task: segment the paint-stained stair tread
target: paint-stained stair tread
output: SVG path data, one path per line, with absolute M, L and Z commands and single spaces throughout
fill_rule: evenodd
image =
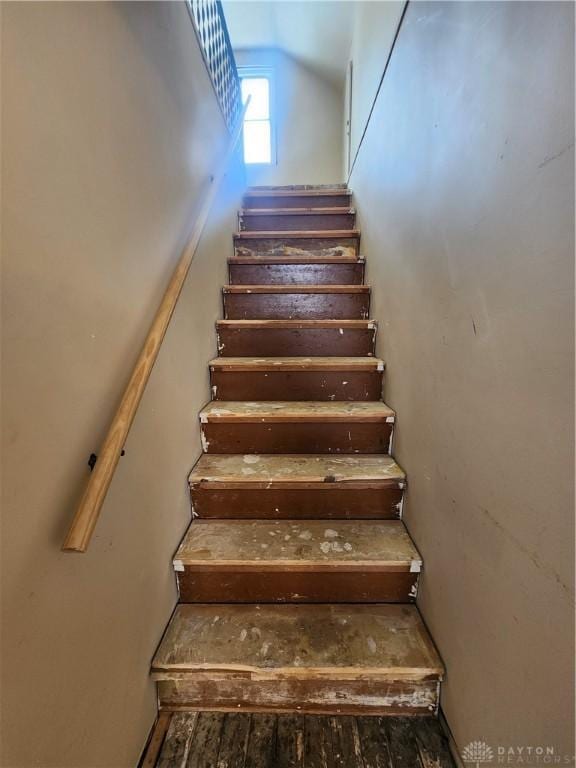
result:
M 353 229 L 345 229 L 343 230 L 311 230 L 265 231 L 238 231 L 234 234 L 234 238 L 240 240 L 245 239 L 247 240 L 254 239 L 277 240 L 286 237 L 292 239 L 331 239 L 338 240 L 344 238 L 349 238 L 360 239 L 360 234 L 359 230 Z
M 384 361 L 374 357 L 361 357 L 273 357 L 266 358 L 250 357 L 222 357 L 211 360 L 209 365 L 212 370 L 235 371 L 274 371 L 278 370 L 291 371 L 299 371 L 303 370 L 312 371 L 384 371 Z
M 189 475 L 190 487 L 226 487 L 249 486 L 262 489 L 281 488 L 323 488 L 344 487 L 356 489 L 392 486 L 404 487 L 406 475 L 390 455 L 343 456 L 315 455 L 217 455 L 203 454 Z
M 171 675 L 199 672 L 224 672 L 235 673 L 254 679 L 291 677 L 314 678 L 332 674 L 375 675 L 381 680 L 422 679 L 441 679 L 444 670 L 439 656 L 415 607 L 404 605 L 353 606 L 323 605 L 178 605 L 153 661 L 152 669 L 156 679 L 170 679 Z
M 298 402 L 284 401 L 253 402 L 239 401 L 215 401 L 207 404 L 200 412 L 200 423 L 222 422 L 290 422 L 295 421 L 307 423 L 352 422 L 379 422 L 392 423 L 394 419 L 394 411 L 382 402 L 336 402 L 302 401 Z
M 244 214 L 265 216 L 270 215 L 288 216 L 297 214 L 318 215 L 327 213 L 338 214 L 353 214 L 356 212 L 354 208 L 348 205 L 343 206 L 304 206 L 299 208 L 289 207 L 268 207 L 258 208 L 252 207 L 239 210 L 239 215 L 243 216 Z
M 362 603 L 413 602 L 417 594 L 418 576 L 423 562 L 401 521 L 336 520 L 197 520 L 191 526 L 174 560 L 180 592 L 180 602 L 195 603 Z
M 356 570 L 400 571 L 419 572 L 422 564 L 421 558 L 401 521 L 358 521 L 342 520 L 327 522 L 317 520 L 295 521 L 274 521 L 258 520 L 250 521 L 196 520 L 190 527 L 174 558 L 174 569 L 238 566 L 257 566 L 263 573 L 276 569 L 312 570 L 342 568 L 349 571 Z
M 224 294 L 313 294 L 317 293 L 322 294 L 370 294 L 370 287 L 365 285 L 347 285 L 325 284 L 314 285 L 310 284 L 301 284 L 277 285 L 271 284 L 269 285 L 228 285 L 223 287 Z
M 377 320 L 349 319 L 314 319 L 310 320 L 294 319 L 265 320 L 259 319 L 233 320 L 222 319 L 217 321 L 216 326 L 219 329 L 230 328 L 250 330 L 263 329 L 267 329 L 274 330 L 286 328 L 291 329 L 341 329 L 344 331 L 354 329 L 367 329 L 374 330 L 377 326 Z
M 319 265 L 330 264 L 365 264 L 365 258 L 354 254 L 342 255 L 319 255 L 285 254 L 287 255 L 245 256 L 233 256 L 228 258 L 228 264 L 233 265 L 299 264 Z
M 241 257 L 333 257 L 342 257 L 357 258 L 359 251 L 360 235 L 358 231 L 352 230 L 339 231 L 335 230 L 326 231 L 280 232 L 269 232 L 239 231 L 234 236 L 234 255 Z

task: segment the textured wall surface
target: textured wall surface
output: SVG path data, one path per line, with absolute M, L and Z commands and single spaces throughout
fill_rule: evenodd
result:
M 405 520 L 426 564 L 418 603 L 449 669 L 441 703 L 460 748 L 476 738 L 495 746 L 550 745 L 562 756 L 573 752 L 573 464 L 574 48 L 573 6 L 568 3 L 479 2 L 429 3 L 410 4 L 350 182 L 358 206 L 369 281 L 373 286 L 373 315 L 380 321 L 379 352 L 386 361 L 385 399 L 398 413 L 395 453 L 409 475 Z
M 2 559 L 2 766 L 52 768 L 135 767 L 156 713 L 155 688 L 148 678 L 149 662 L 177 598 L 170 559 L 191 516 L 185 477 L 200 451 L 197 411 L 209 397 L 207 362 L 217 351 L 213 324 L 221 311 L 220 294 L 243 180 L 237 160 L 218 198 L 130 435 L 87 555 L 62 554 L 60 545 L 87 476 L 87 456 L 97 450 L 155 310 L 193 222 L 195 210 L 229 140 L 184 3 L 2 3 L 2 238 L 3 260 L 2 373 L 3 438 Z

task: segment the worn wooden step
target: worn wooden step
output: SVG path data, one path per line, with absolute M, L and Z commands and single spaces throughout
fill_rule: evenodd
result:
M 235 285 L 244 285 L 309 284 L 314 285 L 337 284 L 363 284 L 365 261 L 361 258 L 353 259 L 348 256 L 340 257 L 277 257 L 252 256 L 250 257 L 233 257 L 228 259 L 230 284 Z
M 238 257 L 284 257 L 349 257 L 355 259 L 359 255 L 360 235 L 359 231 L 342 230 L 338 231 L 323 230 L 317 231 L 283 232 L 277 231 L 272 234 L 268 232 L 237 232 L 234 236 L 234 255 Z
M 219 355 L 229 357 L 273 356 L 280 351 L 287 355 L 341 356 L 370 356 L 374 354 L 377 325 L 376 321 L 368 320 L 221 320 L 216 323 Z
M 214 400 L 276 400 L 281 392 L 284 400 L 353 401 L 373 401 L 381 398 L 384 361 L 374 357 L 219 357 L 209 362 L 212 396 Z
M 240 231 L 266 231 L 270 232 L 281 231 L 326 230 L 354 230 L 355 218 L 355 209 L 348 207 L 328 207 L 324 208 L 296 208 L 244 209 L 240 211 L 238 217 Z
M 351 191 L 344 188 L 333 189 L 327 188 L 325 189 L 275 189 L 262 190 L 248 189 L 243 198 L 243 209 L 299 208 L 351 207 Z
M 437 712 L 439 687 L 444 671 L 442 663 L 415 605 L 259 604 L 196 605 L 182 604 L 177 607 L 153 661 L 152 674 L 158 685 L 160 706 L 165 709 L 199 709 L 261 711 L 303 711 L 317 713 L 428 714 Z
M 303 453 L 390 453 L 394 412 L 382 402 L 246 402 L 213 401 L 200 411 L 201 435 L 204 453 L 266 453 L 270 454 Z
M 250 285 L 248 286 L 225 286 L 223 290 L 225 319 L 367 319 L 369 315 L 370 297 L 370 287 L 362 285 Z
M 416 598 L 418 576 L 423 562 L 401 521 L 342 520 L 328 522 L 320 520 L 197 520 L 190 527 L 175 556 L 174 567 L 177 574 L 181 602 L 410 602 Z
M 338 182 L 340 183 L 314 184 L 300 184 L 278 185 L 251 185 L 247 190 L 256 192 L 265 191 L 279 192 L 296 190 L 294 191 L 302 191 L 341 190 L 345 190 L 348 188 L 346 183 Z
M 405 473 L 388 454 L 375 455 L 337 456 L 307 454 L 285 455 L 227 455 L 203 454 L 188 477 L 194 515 L 201 518 L 250 519 L 258 518 L 281 519 L 395 519 L 401 516 L 403 491 L 406 481 Z

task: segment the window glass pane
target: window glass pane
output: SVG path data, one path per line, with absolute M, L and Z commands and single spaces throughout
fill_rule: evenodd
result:
M 245 163 L 271 163 L 271 133 L 269 121 L 252 121 L 244 123 L 243 131 L 244 149 L 244 157 Z
M 251 97 L 251 101 L 244 120 L 262 120 L 269 119 L 270 115 L 269 110 L 269 82 L 267 78 L 242 78 L 241 82 L 242 102 L 245 103 L 249 94 Z

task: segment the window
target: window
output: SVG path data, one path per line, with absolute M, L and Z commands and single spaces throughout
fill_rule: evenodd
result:
M 246 164 L 271 164 L 275 162 L 275 139 L 272 115 L 273 93 L 271 71 L 262 69 L 248 68 L 239 68 L 241 87 L 242 102 L 245 104 L 249 95 L 251 99 L 244 119 L 243 132 L 244 160 Z

